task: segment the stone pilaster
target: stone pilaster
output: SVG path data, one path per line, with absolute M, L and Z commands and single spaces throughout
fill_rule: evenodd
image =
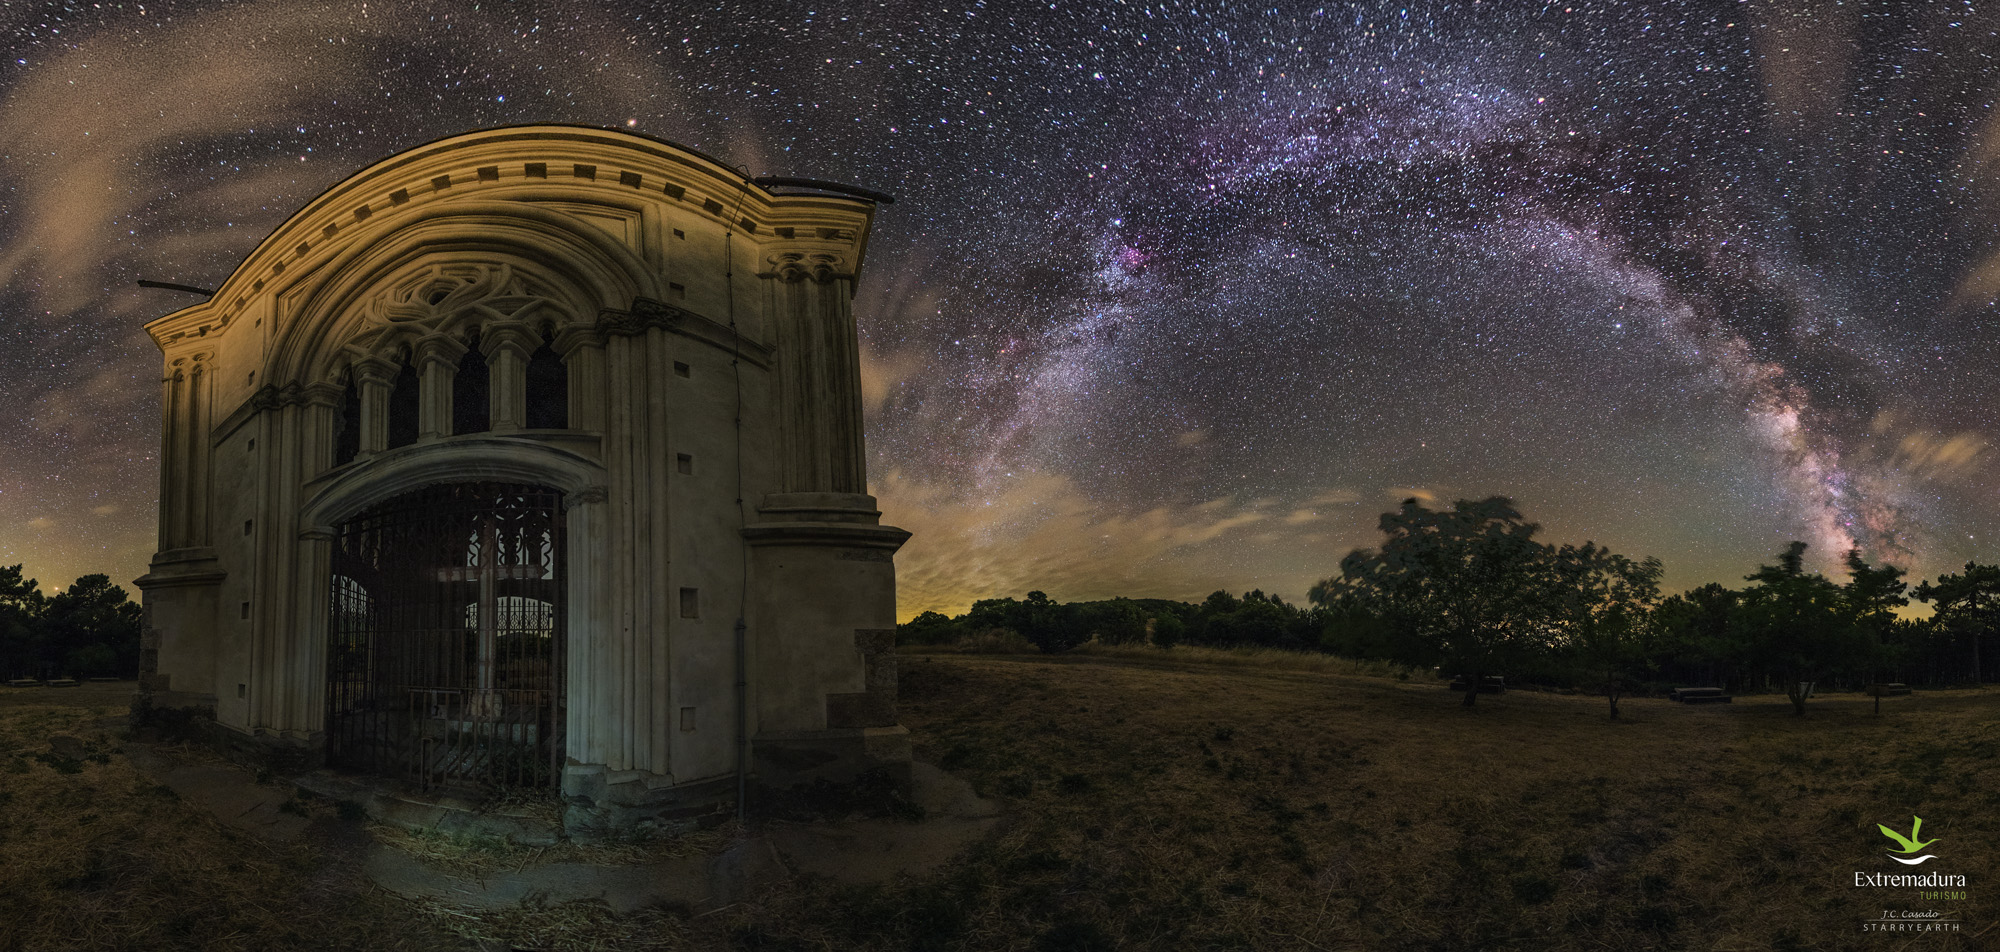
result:
M 180 499 L 186 442 L 179 436 L 186 399 L 187 372 L 177 367 L 162 382 L 162 438 L 163 454 L 160 466 L 158 530 L 160 551 L 169 551 L 183 546 L 182 524 L 184 509 Z
M 186 509 L 184 546 L 207 546 L 210 541 L 209 510 L 209 476 L 212 464 L 212 451 L 209 445 L 212 377 L 207 361 L 209 354 L 198 354 L 193 357 L 188 379 L 185 438 L 187 442 L 184 495 Z
M 862 430 L 857 334 L 851 309 L 853 275 L 847 262 L 838 254 L 802 251 L 782 251 L 769 257 L 770 268 L 759 276 L 774 282 L 772 319 L 777 346 L 778 421 L 783 445 L 783 489 L 787 492 L 861 493 L 865 491 L 865 451 Z

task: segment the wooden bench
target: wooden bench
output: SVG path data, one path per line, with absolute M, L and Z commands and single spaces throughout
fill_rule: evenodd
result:
M 1505 693 L 1504 676 L 1484 676 L 1478 688 L 1478 693 L 1491 694 Z M 1454 678 L 1448 687 L 1453 691 L 1464 691 L 1468 689 L 1469 684 L 1463 675 Z
M 54 687 L 79 687 L 81 683 L 73 679 L 63 678 L 50 680 L 47 686 Z
M 41 686 L 41 681 L 29 678 L 22 679 L 14 679 L 7 682 L 9 686 L 18 688 L 23 687 L 30 687 Z
M 1698 688 L 1676 688 L 1669 694 L 1672 700 L 1685 704 L 1702 703 L 1733 703 L 1733 697 L 1723 694 L 1722 689 L 1713 687 L 1702 687 Z

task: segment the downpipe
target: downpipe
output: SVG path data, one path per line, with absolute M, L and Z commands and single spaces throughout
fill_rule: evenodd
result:
M 734 627 L 736 677 L 736 727 L 737 765 L 736 818 L 740 828 L 747 823 L 747 769 L 748 765 L 747 702 L 746 624 L 743 618 L 739 616 Z

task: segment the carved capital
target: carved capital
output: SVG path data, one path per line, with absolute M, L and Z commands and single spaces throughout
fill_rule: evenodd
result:
M 469 349 L 464 343 L 447 334 L 433 333 L 419 339 L 415 347 L 415 354 L 420 368 L 425 368 L 434 363 L 440 364 L 449 369 L 457 367 L 460 360 Z
M 558 331 L 551 343 L 559 354 L 566 358 L 579 349 L 604 346 L 604 329 L 597 326 L 578 324 L 571 324 Z
M 633 336 L 643 333 L 646 327 L 646 320 L 635 312 L 604 308 L 600 312 L 595 326 L 601 337 L 616 336 Z
M 842 256 L 823 251 L 784 251 L 767 257 L 768 269 L 758 275 L 763 278 L 774 278 L 787 282 L 811 280 L 820 284 L 843 278 L 854 278 L 851 268 Z
M 480 342 L 482 351 L 490 362 L 503 353 L 512 352 L 525 362 L 540 345 L 540 338 L 527 323 L 518 321 L 494 321 L 483 325 Z
M 581 506 L 602 503 L 609 499 L 607 486 L 591 486 L 566 494 L 563 501 L 564 510 L 569 511 Z
M 355 360 L 351 365 L 356 381 L 363 385 L 380 385 L 385 387 L 391 385 L 400 369 L 396 363 L 385 358 L 377 356 L 368 356 Z
M 331 408 L 339 408 L 344 398 L 344 388 L 330 383 L 317 383 L 303 388 L 302 395 L 304 403 L 309 406 Z

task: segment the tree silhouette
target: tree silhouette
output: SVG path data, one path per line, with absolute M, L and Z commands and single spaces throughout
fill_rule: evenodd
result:
M 1315 585 L 1310 597 L 1318 605 L 1361 607 L 1382 618 L 1406 645 L 1405 657 L 1429 655 L 1469 681 L 1463 705 L 1473 707 L 1483 676 L 1523 663 L 1547 648 L 1562 613 L 1552 549 L 1534 540 L 1538 525 L 1526 522 L 1508 498 L 1495 496 L 1479 502 L 1457 501 L 1451 511 L 1434 511 L 1409 498 L 1397 512 L 1383 514 L 1379 525 L 1386 538 L 1379 550 L 1356 549 L 1341 561 L 1341 575 Z
M 1780 554 L 1778 564 L 1762 566 L 1745 580 L 1756 583 L 1742 595 L 1752 663 L 1779 676 L 1797 715 L 1803 715 L 1812 684 L 1873 662 L 1864 630 L 1849 609 L 1846 593 L 1823 575 L 1803 571 L 1803 557 L 1807 543 L 1794 541 Z
M 1976 683 L 1984 681 L 1984 662 L 1980 648 L 1983 640 L 2000 629 L 2000 566 L 1967 562 L 1962 573 L 1939 576 L 1935 581 L 1921 584 L 1911 593 L 1918 599 L 1936 604 L 1933 622 L 1939 629 L 1952 635 L 1966 637 L 1970 644 L 1971 675 Z
M 0 668 L 5 670 L 9 678 L 37 675 L 41 655 L 40 620 L 45 607 L 45 597 L 40 593 L 37 580 L 24 576 L 22 564 L 0 567 Z
M 1565 625 L 1564 643 L 1588 679 L 1597 681 L 1607 698 L 1611 719 L 1619 717 L 1618 702 L 1632 673 L 1643 665 L 1644 636 L 1659 598 L 1659 582 L 1665 567 L 1656 557 L 1635 561 L 1587 541 L 1582 547 L 1564 545 L 1553 555 Z

